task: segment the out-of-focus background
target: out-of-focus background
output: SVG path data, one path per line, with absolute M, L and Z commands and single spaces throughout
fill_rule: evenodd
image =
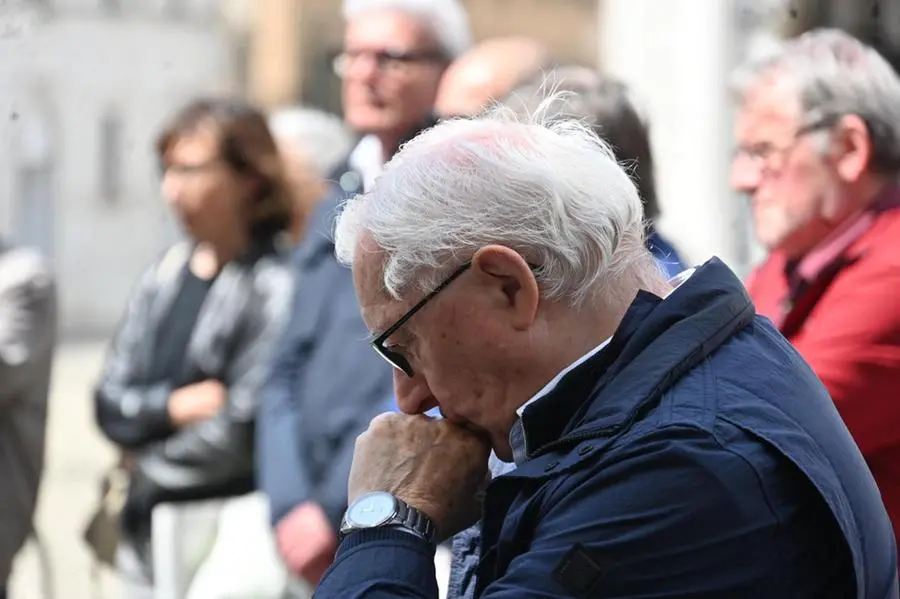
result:
M 7 159 L 0 163 L 0 232 L 44 250 L 59 274 L 62 326 L 67 336 L 102 337 L 116 324 L 137 272 L 174 238 L 175 230 L 160 199 L 152 141 L 158 126 L 172 110 L 200 93 L 240 92 L 269 107 L 298 102 L 340 114 L 340 82 L 330 66 L 341 48 L 343 25 L 338 0 L 4 0 L 0 5 L 0 114 L 4 115 L 0 132 Z M 630 82 L 651 116 L 664 218 L 662 226 L 692 262 L 716 253 L 737 269 L 746 269 L 754 256 L 745 208 L 727 189 L 726 178 L 731 149 L 731 105 L 726 88 L 728 75 L 739 59 L 774 35 L 788 34 L 823 23 L 836 24 L 870 38 L 878 34 L 890 57 L 898 54 L 892 43 L 900 34 L 900 3 L 882 1 L 878 18 L 873 18 L 871 1 L 827 0 L 788 3 L 783 0 L 471 0 L 465 3 L 477 38 L 516 33 L 546 41 L 559 60 L 595 65 Z
M 13 599 L 37 599 L 49 578 L 59 598 L 91 597 L 92 567 L 80 535 L 96 495 L 97 479 L 115 455 L 94 424 L 90 391 L 101 365 L 104 349 L 142 269 L 179 235 L 161 199 L 153 140 L 163 120 L 178 106 L 203 93 L 244 94 L 264 109 L 297 103 L 341 115 L 340 81 L 331 67 L 341 48 L 344 24 L 339 0 L 0 0 L 0 235 L 41 250 L 57 275 L 61 340 L 52 382 L 46 465 L 36 524 L 46 556 L 31 542 L 17 560 L 9 587 Z M 895 65 L 900 58 L 900 2 L 860 0 L 469 0 L 465 2 L 476 39 L 509 34 L 528 35 L 546 43 L 559 61 L 597 67 L 630 82 L 644 111 L 651 116 L 662 217 L 660 228 L 692 264 L 717 254 L 743 276 L 761 255 L 753 243 L 746 203 L 728 189 L 727 176 L 732 149 L 733 106 L 727 90 L 729 72 L 749 53 L 763 51 L 770 40 L 826 24 L 838 26 L 876 45 Z M 114 588 L 112 575 L 103 573 L 104 589 Z

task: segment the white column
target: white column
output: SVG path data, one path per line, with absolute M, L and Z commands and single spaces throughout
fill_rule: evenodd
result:
M 735 55 L 736 33 L 735 0 L 599 0 L 599 63 L 605 71 L 624 80 L 632 86 L 650 122 L 655 155 L 656 175 L 663 215 L 660 228 L 678 247 L 691 263 L 701 263 L 713 255 L 719 256 L 740 274 L 746 273 L 746 214 L 741 205 L 741 199 L 729 191 L 727 176 L 732 146 L 732 111 L 727 86 Z

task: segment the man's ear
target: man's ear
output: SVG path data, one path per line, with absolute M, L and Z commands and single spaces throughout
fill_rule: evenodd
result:
M 838 175 L 845 183 L 854 183 L 869 169 L 873 150 L 871 137 L 865 121 L 857 115 L 849 114 L 842 117 L 835 126 L 832 143 L 832 150 Z
M 512 326 L 519 330 L 525 330 L 531 327 L 536 317 L 540 298 L 539 288 L 531 268 L 524 258 L 517 252 L 507 247 L 498 245 L 489 245 L 478 250 L 472 259 L 472 269 L 481 279 L 481 284 L 493 292 L 491 297 L 497 308 L 508 314 Z

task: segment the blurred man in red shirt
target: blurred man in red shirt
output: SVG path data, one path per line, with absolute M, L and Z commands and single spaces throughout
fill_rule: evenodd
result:
M 732 187 L 750 197 L 757 238 L 771 253 L 751 275 L 747 285 L 760 313 L 771 318 L 782 332 L 796 346 L 827 387 L 839 411 L 868 462 L 896 530 L 900 530 L 900 208 L 900 190 L 896 182 L 900 167 L 900 79 L 877 51 L 837 30 L 815 30 L 789 42 L 777 54 L 742 68 L 736 80 L 740 102 L 736 125 L 737 148 L 730 174 Z

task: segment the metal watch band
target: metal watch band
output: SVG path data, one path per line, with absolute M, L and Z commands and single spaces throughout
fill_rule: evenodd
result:
M 392 523 L 399 524 L 421 535 L 430 543 L 434 542 L 435 529 L 432 520 L 427 516 L 418 510 L 410 506 L 401 500 L 397 499 L 398 512 Z

